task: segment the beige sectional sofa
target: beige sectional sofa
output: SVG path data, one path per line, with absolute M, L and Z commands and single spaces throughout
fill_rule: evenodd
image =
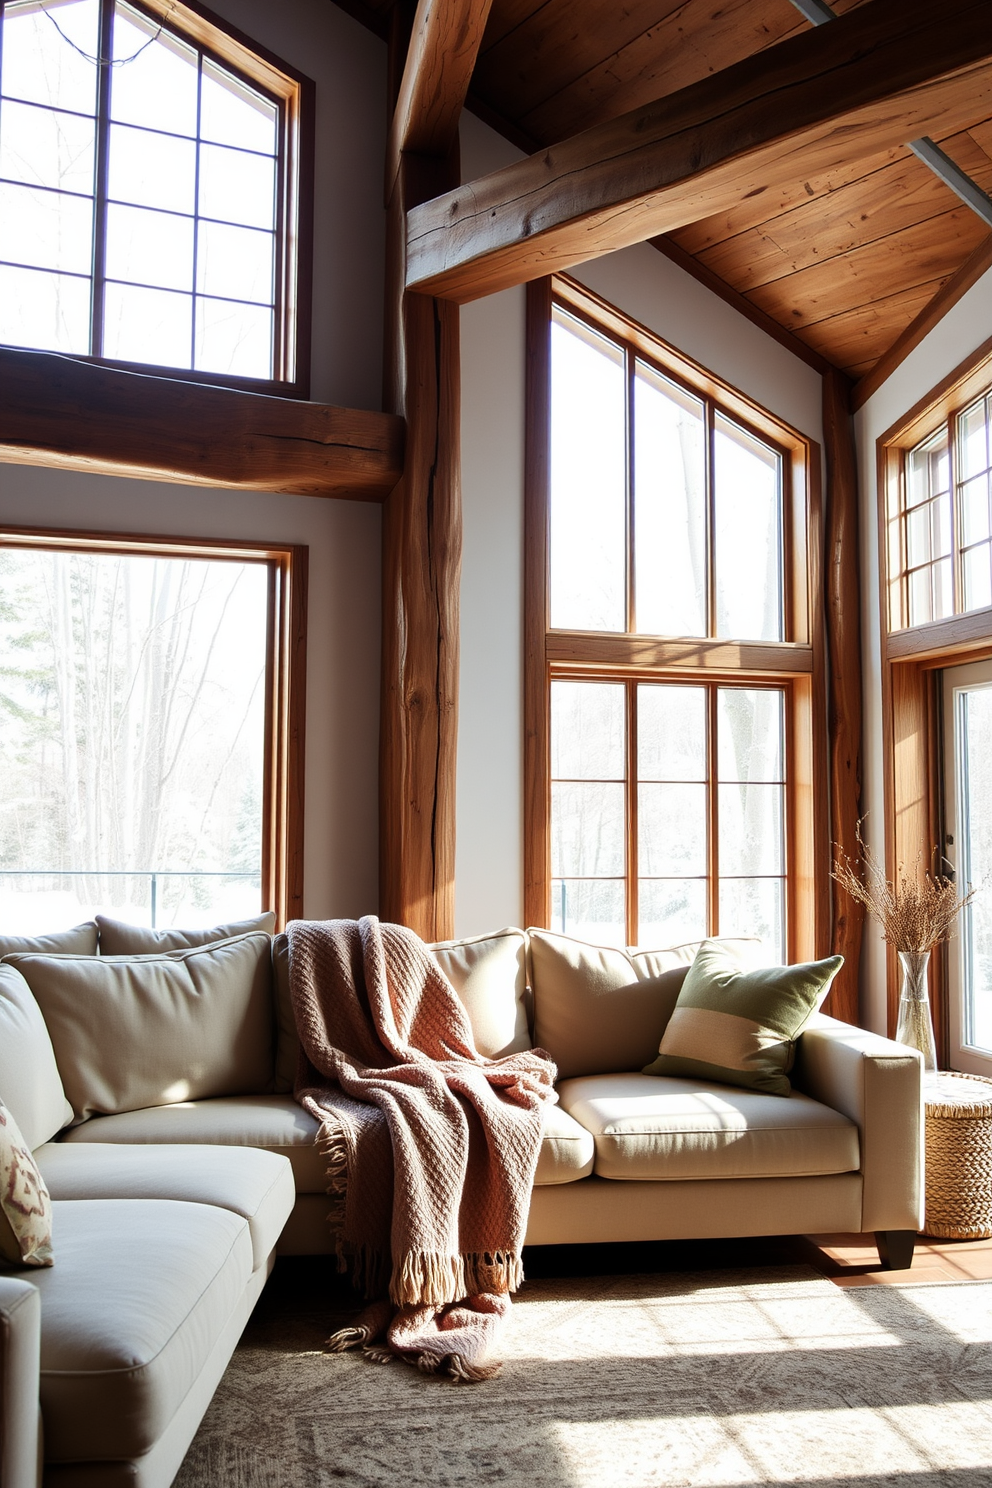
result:
M 101 924 L 103 957 L 89 940 L 44 951 L 0 947 L 0 1093 L 29 1141 L 53 1199 L 55 1265 L 49 1270 L 0 1271 L 0 1488 L 35 1485 L 40 1399 L 47 1484 L 87 1488 L 170 1483 L 278 1252 L 292 1254 L 330 1252 L 324 1173 L 314 1122 L 291 1097 L 297 1050 L 289 1001 L 286 937 L 271 939 L 262 927 L 190 947 L 176 931 L 156 945 L 145 932 Z M 559 1104 L 549 1110 L 526 1235 L 529 1244 L 873 1231 L 892 1262 L 908 1264 L 921 1214 L 921 1065 L 912 1050 L 820 1015 L 802 1033 L 789 1097 L 639 1073 L 653 1058 L 696 947 L 636 953 L 592 947 L 549 932 L 508 930 L 434 949 L 465 1004 L 481 1051 L 493 1057 L 535 1044 L 547 1048 L 559 1065 Z

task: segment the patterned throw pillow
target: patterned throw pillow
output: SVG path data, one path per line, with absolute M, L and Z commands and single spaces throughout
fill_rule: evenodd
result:
M 34 1160 L 11 1114 L 0 1100 L 0 1259 L 11 1265 L 50 1266 L 54 1262 L 51 1242 L 52 1217 L 49 1193 Z
M 700 948 L 686 976 L 674 1010 L 661 1041 L 658 1057 L 643 1070 L 645 1074 L 704 1079 L 788 1097 L 791 1087 L 787 1075 L 794 1061 L 795 1041 L 812 1014 L 820 1007 L 844 958 L 838 955 L 814 963 L 744 970 L 735 955 L 715 941 L 706 941 Z

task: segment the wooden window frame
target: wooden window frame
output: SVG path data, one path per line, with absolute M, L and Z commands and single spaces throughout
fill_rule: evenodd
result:
M 895 591 L 903 579 L 902 570 L 892 573 L 890 545 L 894 523 L 901 523 L 905 454 L 945 424 L 950 428 L 956 415 L 992 384 L 992 338 L 988 339 L 877 440 L 878 542 L 882 691 L 884 850 L 887 873 L 894 877 L 901 863 L 909 869 L 919 860 L 929 870 L 934 846 L 943 844 L 947 828 L 943 815 L 942 669 L 992 657 L 992 606 L 915 626 L 891 627 L 893 613 L 905 620 L 902 595 Z M 931 957 L 931 992 L 939 1063 L 945 1064 L 949 1051 L 948 956 L 946 942 Z M 887 945 L 886 966 L 887 1023 L 890 1034 L 897 1025 L 900 977 L 896 952 Z
M 826 794 L 814 784 L 826 778 L 826 706 L 822 629 L 812 621 L 822 610 L 820 548 L 820 446 L 769 415 L 749 398 L 570 278 L 557 276 L 530 282 L 527 297 L 527 417 L 525 490 L 524 907 L 527 924 L 548 926 L 551 919 L 550 756 L 550 681 L 564 678 L 716 683 L 782 687 L 786 694 L 786 805 L 787 956 L 794 960 L 825 954 L 830 932 L 829 837 Z M 752 642 L 561 630 L 550 627 L 550 334 L 552 307 L 557 303 L 628 346 L 660 371 L 705 398 L 783 454 L 784 641 Z
M 166 536 L 9 527 L 0 527 L 0 547 L 235 562 L 264 561 L 268 569 L 263 765 L 261 908 L 275 912 L 278 930 L 303 914 L 305 734 L 306 680 L 306 631 L 309 551 L 306 545 L 274 544 Z
M 315 85 L 311 80 L 196 0 L 125 0 L 134 7 L 270 98 L 279 108 L 279 178 L 277 184 L 276 253 L 276 306 L 274 336 L 274 377 L 254 378 L 119 360 L 91 354 L 71 354 L 75 360 L 171 379 L 304 400 L 309 399 L 312 310 Z M 98 138 L 103 140 L 94 189 L 95 250 L 91 273 L 93 302 L 90 319 L 102 321 L 105 184 L 110 130 L 100 128 L 101 91 L 97 115 Z

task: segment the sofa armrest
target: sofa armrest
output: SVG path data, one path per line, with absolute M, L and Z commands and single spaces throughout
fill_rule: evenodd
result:
M 39 1414 L 40 1332 L 41 1316 L 39 1292 L 32 1284 L 16 1276 L 0 1275 L 0 1488 L 38 1488 L 41 1482 L 42 1443 Z
M 923 1222 L 923 1144 L 922 1059 L 917 1052 L 891 1040 L 823 1015 L 818 1015 L 800 1036 L 797 1058 L 795 1085 L 807 1094 L 842 1113 L 859 1126 L 863 1181 L 862 1232 L 919 1230 Z

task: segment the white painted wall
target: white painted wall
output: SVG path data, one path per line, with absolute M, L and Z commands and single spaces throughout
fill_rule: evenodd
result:
M 878 538 L 877 440 L 992 334 L 992 270 L 965 295 L 858 412 L 855 421 L 862 498 L 861 527 L 864 718 L 863 804 L 868 813 L 866 836 L 881 856 L 883 848 L 883 752 L 881 706 L 881 635 Z M 866 933 L 862 965 L 862 1016 L 867 1026 L 885 1031 L 885 947 L 873 923 Z
M 152 481 L 0 464 L 0 524 L 300 543 L 310 546 L 305 820 L 305 912 L 309 917 L 359 916 L 377 907 L 377 770 L 380 652 L 380 509 L 377 505 L 303 497 L 192 488 Z M 381 408 L 381 334 L 383 291 L 384 221 L 381 193 L 385 108 L 385 45 L 327 0 L 210 0 L 218 14 L 316 81 L 316 195 L 312 398 L 354 407 Z
M 466 935 L 522 920 L 523 911 L 522 850 L 523 814 L 523 643 L 522 618 L 524 392 L 524 290 L 512 290 L 465 307 L 462 312 L 462 388 L 463 542 L 456 876 L 456 933 Z M 821 441 L 821 377 L 649 245 L 640 245 L 578 267 L 574 276 L 684 352 L 740 388 L 808 437 Z M 520 152 L 470 114 L 461 122 L 462 178 L 469 180 L 520 158 Z

